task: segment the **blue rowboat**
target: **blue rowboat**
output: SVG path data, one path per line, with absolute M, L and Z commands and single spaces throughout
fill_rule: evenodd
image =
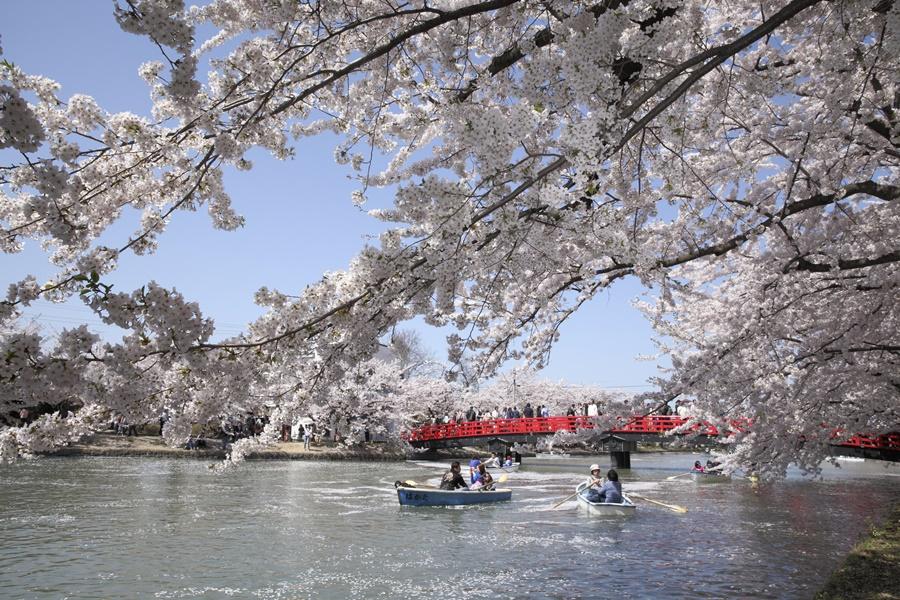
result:
M 398 486 L 397 490 L 400 506 L 450 506 L 489 503 L 511 500 L 512 489 L 501 489 L 488 491 L 474 490 L 444 490 L 432 488 Z

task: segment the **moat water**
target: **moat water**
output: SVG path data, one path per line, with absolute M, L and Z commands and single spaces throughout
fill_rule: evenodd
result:
M 396 463 L 251 461 L 220 475 L 202 461 L 146 458 L 48 458 L 0 466 L 0 598 L 258 598 L 262 599 L 427 598 L 811 598 L 857 540 L 900 498 L 900 465 L 870 461 L 825 466 L 822 479 L 810 480 L 793 473 L 786 481 L 754 487 L 746 479 L 702 486 L 686 478 L 666 481 L 702 456 L 669 453 L 632 455 L 632 469 L 621 472 L 625 490 L 689 508 L 685 515 L 642 502 L 634 517 L 596 518 L 581 512 L 573 500 L 553 509 L 583 478 L 590 462 L 608 463 L 608 457 L 530 459 L 503 485 L 514 490 L 510 503 L 449 508 L 400 508 L 393 485 L 394 480 L 438 481 L 443 464 L 414 461 Z

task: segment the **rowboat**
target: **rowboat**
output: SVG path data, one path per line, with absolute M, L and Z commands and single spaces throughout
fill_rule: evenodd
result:
M 398 499 L 401 506 L 448 506 L 491 503 L 511 500 L 511 489 L 500 489 L 487 491 L 477 490 L 442 490 L 437 488 L 409 487 L 401 485 L 397 487 Z
M 702 483 L 720 483 L 729 482 L 731 479 L 730 475 L 719 472 L 707 472 L 692 470 L 691 473 L 692 478 L 695 482 Z
M 623 493 L 623 503 L 608 503 L 590 502 L 581 494 L 591 484 L 587 480 L 576 487 L 578 502 L 579 506 L 585 508 L 591 515 L 610 516 L 621 516 L 634 515 L 636 511 L 636 507 L 632 501 Z
M 510 466 L 490 467 L 487 468 L 506 473 L 510 473 L 517 472 L 520 466 L 518 463 L 514 463 Z

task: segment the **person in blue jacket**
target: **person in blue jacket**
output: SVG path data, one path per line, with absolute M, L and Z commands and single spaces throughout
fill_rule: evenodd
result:
M 606 481 L 601 487 L 598 493 L 601 502 L 608 503 L 616 503 L 620 504 L 623 502 L 622 491 L 622 487 L 615 469 L 611 469 L 607 472 Z
M 474 484 L 476 480 L 476 475 L 478 471 L 478 468 L 481 463 L 480 459 L 475 458 L 475 459 L 470 460 L 469 467 L 470 480 L 470 484 Z

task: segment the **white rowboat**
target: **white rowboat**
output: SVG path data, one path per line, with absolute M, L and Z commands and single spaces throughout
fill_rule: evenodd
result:
M 582 494 L 590 484 L 590 482 L 585 481 L 576 488 L 578 502 L 579 506 L 587 510 L 589 514 L 603 516 L 623 516 L 634 515 L 636 511 L 636 507 L 632 501 L 624 494 L 622 494 L 624 502 L 620 504 L 618 503 L 601 503 L 588 501 Z
M 728 482 L 732 479 L 730 476 L 719 472 L 704 472 L 693 470 L 692 469 L 691 474 L 693 480 L 698 483 L 723 483 Z

